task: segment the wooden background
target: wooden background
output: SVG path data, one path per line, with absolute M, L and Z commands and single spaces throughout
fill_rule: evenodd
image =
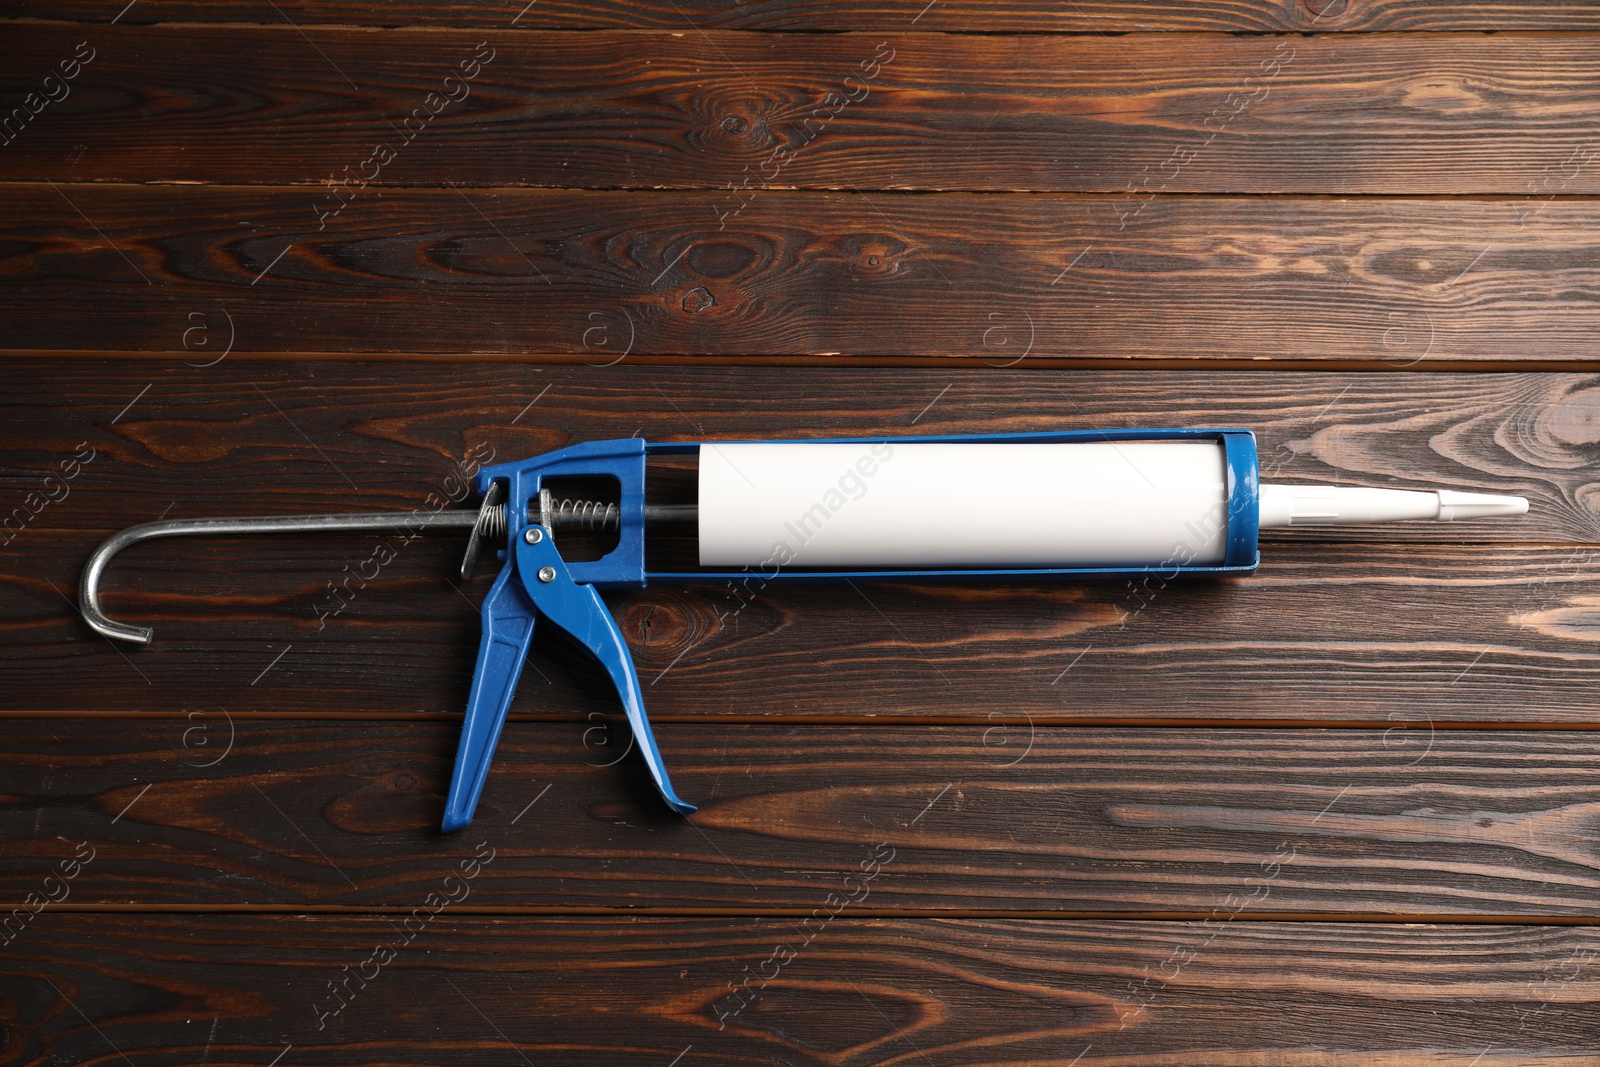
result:
M 0 468 L 0 592 L 0 898 L 13 916 L 0 947 L 0 1064 L 1015 1065 L 1579 1065 L 1600 1056 L 1600 481 L 1600 204 L 1600 14 L 1592 4 L 1369 0 L 976 0 L 356 3 L 352 0 L 0 0 Z M 1258 577 L 1137 592 L 1118 584 L 785 587 L 750 600 L 713 585 L 612 596 L 690 820 L 665 814 L 610 719 L 615 703 L 597 667 L 540 638 L 471 831 L 436 833 L 490 573 L 453 583 L 454 537 L 408 544 L 336 617 L 317 622 L 329 586 L 375 551 L 375 536 L 163 542 L 127 552 L 106 582 L 111 614 L 157 628 L 150 648 L 116 647 L 88 632 L 70 603 L 87 553 L 114 530 L 163 517 L 423 507 L 472 456 L 508 459 L 602 437 L 684 440 L 1199 424 L 1254 427 L 1269 478 L 1526 494 L 1526 520 L 1270 536 Z M 476 55 L 478 72 L 408 140 L 401 123 L 418 108 Z

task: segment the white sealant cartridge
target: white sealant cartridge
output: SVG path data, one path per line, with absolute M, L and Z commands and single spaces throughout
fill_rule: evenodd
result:
M 990 438 L 797 442 L 701 443 L 699 450 L 699 558 L 702 566 L 773 569 L 836 568 L 939 572 L 981 570 L 1112 572 L 1150 569 L 1248 571 L 1257 564 L 1259 528 L 1417 519 L 1447 520 L 1526 513 L 1524 498 L 1442 490 L 1421 491 L 1321 486 L 1258 485 L 1254 436 L 1245 430 L 1152 430 L 1042 435 L 1024 439 Z

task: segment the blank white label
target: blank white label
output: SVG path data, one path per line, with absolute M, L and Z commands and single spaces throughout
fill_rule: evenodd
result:
M 798 567 L 897 568 L 1143 566 L 1221 563 L 1225 555 L 1227 479 L 1223 445 L 1208 441 L 1155 441 L 1022 444 L 996 443 L 896 443 L 891 440 L 869 444 L 805 443 L 703 444 L 699 454 L 699 559 L 704 566 L 773 568 Z

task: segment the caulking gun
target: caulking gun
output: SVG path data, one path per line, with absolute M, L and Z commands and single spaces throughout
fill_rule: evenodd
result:
M 442 823 L 448 833 L 471 823 L 538 619 L 547 622 L 594 657 L 610 676 L 653 781 L 668 806 L 685 815 L 696 809 L 675 794 L 650 726 L 629 648 L 599 592 L 666 583 L 953 580 L 1125 578 L 1252 574 L 1259 564 L 1258 533 L 1261 528 L 1413 520 L 1445 521 L 1527 513 L 1525 498 L 1456 491 L 1261 484 L 1254 434 L 1244 429 L 1146 429 L 772 442 L 648 443 L 638 438 L 582 443 L 524 460 L 485 467 L 476 476 L 479 509 L 183 520 L 138 525 L 111 537 L 93 553 L 83 573 L 79 606 L 88 624 L 107 637 L 148 644 L 152 630 L 109 620 L 99 607 L 98 582 L 109 560 L 124 547 L 149 539 L 184 535 L 410 529 L 470 531 L 461 575 L 469 576 L 484 542 L 499 540 L 503 565 L 481 606 L 482 636 Z M 647 459 L 697 457 L 698 505 L 646 504 Z M 699 567 L 646 569 L 646 525 L 696 522 Z M 615 531 L 616 544 L 597 559 L 567 562 L 556 548 L 556 534 L 577 528 Z M 614 479 L 615 501 L 555 499 L 546 481 L 573 477 Z

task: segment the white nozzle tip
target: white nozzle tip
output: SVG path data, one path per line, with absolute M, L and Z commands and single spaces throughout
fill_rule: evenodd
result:
M 1398 490 L 1374 488 L 1303 485 L 1280 485 L 1264 483 L 1260 485 L 1259 527 L 1264 528 L 1309 525 L 1335 525 L 1412 520 L 1452 521 L 1527 514 L 1529 501 L 1522 497 L 1443 490 Z
M 1450 521 L 1491 517 L 1522 515 L 1528 513 L 1529 507 L 1526 497 L 1463 492 L 1448 490 L 1436 490 L 1440 503 L 1438 521 Z

